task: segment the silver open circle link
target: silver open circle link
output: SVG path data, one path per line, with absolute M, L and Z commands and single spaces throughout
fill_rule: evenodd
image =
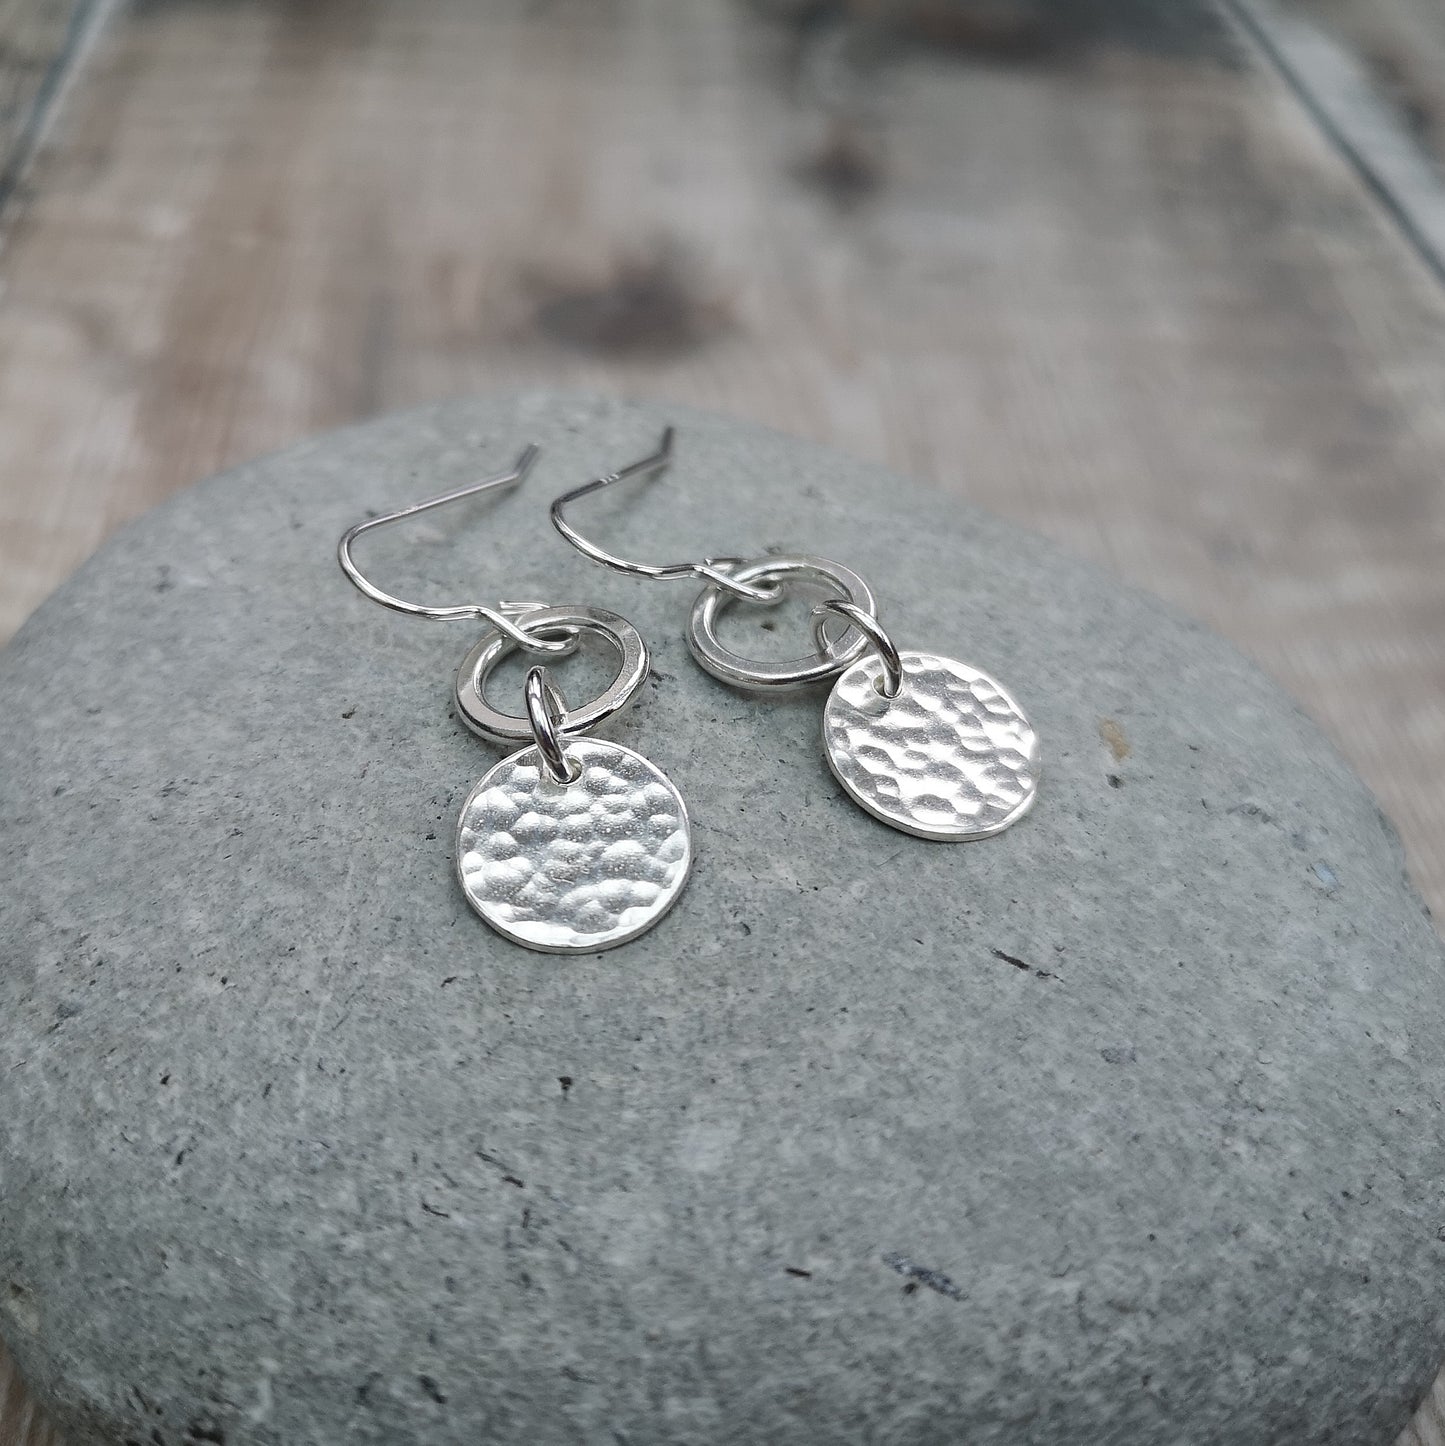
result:
M 701 591 L 692 609 L 687 632 L 688 646 L 699 665 L 711 675 L 736 686 L 778 689 L 799 688 L 836 677 L 860 658 L 870 646 L 868 638 L 851 626 L 837 642 L 826 645 L 809 657 L 794 660 L 766 661 L 746 658 L 723 645 L 717 636 L 717 623 L 722 612 L 738 600 L 713 583 Z M 844 600 L 871 616 L 876 614 L 876 602 L 869 586 L 858 574 L 836 562 L 810 555 L 759 558 L 729 568 L 730 576 L 740 583 L 814 583 L 833 589 Z
M 559 735 L 584 734 L 630 705 L 649 674 L 650 658 L 646 643 L 632 622 L 610 611 L 577 604 L 534 609 L 513 619 L 523 633 L 544 636 L 589 633 L 603 637 L 616 649 L 621 663 L 615 679 L 601 694 L 582 706 L 564 711 L 556 724 Z M 486 682 L 499 663 L 519 649 L 516 640 L 492 630 L 483 636 L 466 655 L 458 671 L 454 694 L 459 715 L 468 728 L 484 737 L 504 742 L 533 742 L 534 732 L 530 717 L 504 713 L 494 707 L 486 697 Z

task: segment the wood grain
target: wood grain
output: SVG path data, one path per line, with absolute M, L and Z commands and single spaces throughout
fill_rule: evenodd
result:
M 546 383 L 650 393 L 737 413 L 912 471 L 1037 528 L 1203 618 L 1237 641 L 1307 704 L 1374 787 L 1402 832 L 1416 878 L 1435 909 L 1445 908 L 1445 309 L 1439 280 L 1352 163 L 1225 9 L 1125 0 L 995 7 L 990 23 L 957 23 L 958 6 L 896 11 L 681 0 L 149 0 L 116 24 L 9 216 L 0 295 L 0 637 L 121 522 L 197 477 L 325 427 L 448 394 Z M 1439 1402 L 1422 1411 L 1409 1446 L 1444 1443 Z
M 16 183 L 43 127 L 47 101 L 54 93 L 88 7 L 88 0 L 0 0 L 0 200 L 6 199 Z
M 1327 31 L 1362 62 L 1375 78 L 1382 101 L 1396 107 L 1406 127 L 1438 166 L 1445 166 L 1445 5 L 1439 0 L 1288 0 L 1287 13 Z

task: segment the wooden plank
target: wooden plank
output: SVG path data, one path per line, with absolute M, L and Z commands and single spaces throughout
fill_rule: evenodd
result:
M 4 1345 L 0 1342 L 0 1446 L 59 1446 L 57 1435 L 44 1419 L 26 1390 Z
M 0 0 L 0 204 L 13 189 L 45 123 L 48 106 L 62 79 L 67 61 L 74 51 L 92 5 L 91 0 Z
M 1313 26 L 1331 35 L 1371 74 L 1381 100 L 1395 109 L 1409 131 L 1438 168 L 1445 167 L 1445 0 L 1286 0 L 1281 9 L 1288 19 Z
M 1410 1425 L 1400 1439 L 1396 1446 L 1445 1446 L 1445 1371 L 1442 1372 Z
M 1295 1 L 1283 7 L 1270 0 L 1224 0 L 1231 12 L 1299 97 L 1328 139 L 1341 153 L 1440 280 L 1445 285 L 1445 191 L 1439 159 L 1425 147 L 1418 97 L 1405 90 L 1403 80 L 1416 78 L 1414 71 L 1387 70 L 1383 59 L 1360 54 L 1337 32 L 1356 17 L 1357 6 L 1332 14 L 1336 26 L 1329 28 Z M 1388 0 L 1383 14 L 1397 31 L 1404 11 L 1434 4 L 1436 0 Z M 1381 15 L 1376 15 L 1369 28 L 1373 41 L 1380 44 Z
M 0 263 L 0 636 L 122 521 L 194 478 L 322 428 L 445 394 L 535 384 L 645 392 L 739 413 L 913 471 L 1038 528 L 1183 606 L 1234 638 L 1304 700 L 1375 787 L 1404 834 L 1414 873 L 1438 911 L 1445 906 L 1445 366 L 1443 290 L 1419 251 L 1254 41 L 1201 3 L 999 4 L 984 21 L 952 4 L 753 7 L 707 0 L 258 0 L 230 5 L 173 0 L 140 6 L 119 25 L 39 162 Z M 1440 1440 L 1424 1415 L 1411 1446 Z

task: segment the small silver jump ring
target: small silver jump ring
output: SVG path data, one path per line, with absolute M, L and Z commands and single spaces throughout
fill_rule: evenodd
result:
M 535 744 L 542 758 L 544 770 L 554 783 L 562 784 L 574 782 L 581 774 L 581 766 L 568 760 L 563 745 L 562 728 L 566 713 L 565 703 L 559 690 L 551 680 L 545 667 L 539 665 L 529 669 L 524 686 L 525 707 Z
M 879 683 L 881 695 L 891 700 L 899 696 L 904 675 L 901 658 L 893 642 L 876 617 L 848 601 L 829 599 L 819 604 L 812 610 L 814 638 L 820 652 L 827 652 L 832 645 L 827 635 L 827 621 L 830 614 L 842 617 L 866 637 L 880 657 L 884 671 Z
M 694 601 L 687 632 L 688 645 L 699 666 L 716 678 L 736 686 L 775 689 L 799 688 L 834 678 L 857 661 L 869 647 L 869 638 L 852 628 L 836 643 L 817 649 L 811 657 L 782 661 L 748 659 L 726 647 L 718 638 L 717 627 L 721 613 L 736 600 L 715 583 L 709 583 Z M 806 555 L 766 557 L 742 563 L 729 569 L 734 583 L 788 584 L 803 582 L 830 588 L 871 616 L 877 607 L 871 590 L 859 575 L 840 564 L 818 557 Z
M 537 638 L 553 634 L 573 634 L 570 646 L 575 646 L 577 634 L 592 633 L 607 639 L 619 656 L 619 671 L 613 682 L 592 701 L 562 714 L 558 731 L 568 735 L 583 734 L 622 710 L 634 699 L 648 677 L 650 659 L 646 644 L 636 627 L 619 615 L 603 609 L 577 605 L 533 609 L 514 618 L 525 642 L 499 631 L 489 631 L 469 650 L 458 671 L 454 695 L 459 717 L 470 730 L 495 741 L 523 743 L 534 742 L 534 728 L 530 716 L 502 713 L 486 698 L 486 681 L 501 661 Z

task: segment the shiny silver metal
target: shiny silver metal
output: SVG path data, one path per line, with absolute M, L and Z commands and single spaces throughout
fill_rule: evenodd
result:
M 841 616 L 867 637 L 883 664 L 883 671 L 879 679 L 879 692 L 886 698 L 896 698 L 900 690 L 903 674 L 900 655 L 890 636 L 875 616 L 852 603 L 830 598 L 813 609 L 813 635 L 820 652 L 826 652 L 833 646 L 825 631 L 829 615 Z
M 555 731 L 568 736 L 586 732 L 629 706 L 646 680 L 650 664 L 649 651 L 640 633 L 628 620 L 611 611 L 579 605 L 536 607 L 516 616 L 517 629 L 529 640 L 564 635 L 575 645 L 580 633 L 591 633 L 605 638 L 619 654 L 619 670 L 612 684 L 587 704 L 562 712 Z M 531 716 L 502 713 L 486 698 L 486 680 L 499 663 L 520 647 L 514 638 L 497 630 L 485 633 L 464 658 L 456 676 L 455 699 L 460 719 L 474 732 L 491 740 L 532 743 L 535 735 Z
M 1027 814 L 1036 797 L 1040 771 L 1039 739 L 1019 704 L 994 678 L 968 665 L 932 654 L 908 651 L 901 653 L 902 685 L 896 698 L 885 697 L 878 686 L 885 673 L 882 659 L 870 655 L 839 677 L 824 708 L 823 739 L 830 767 L 846 791 L 868 812 L 899 830 L 928 839 L 958 841 L 983 838 L 999 833 Z
M 564 750 L 563 723 L 566 714 L 565 703 L 559 690 L 552 682 L 545 668 L 539 665 L 528 671 L 524 685 L 524 702 L 535 743 L 550 780 L 556 783 L 571 783 L 578 775 L 581 766 L 569 759 Z
M 717 625 L 722 612 L 736 601 L 733 596 L 711 583 L 696 598 L 689 620 L 686 637 L 694 659 L 712 676 L 736 686 L 761 689 L 796 689 L 833 678 L 860 658 L 870 646 L 870 638 L 851 626 L 836 643 L 821 642 L 812 656 L 791 660 L 757 660 L 744 657 L 723 645 L 718 636 Z M 831 589 L 866 615 L 876 614 L 876 602 L 869 586 L 857 573 L 835 562 L 811 555 L 765 557 L 741 563 L 732 572 L 734 581 L 745 584 L 762 581 L 786 588 L 789 584 L 804 583 Z
M 675 786 L 656 766 L 630 749 L 602 740 L 581 739 L 568 742 L 568 753 L 579 771 L 570 782 L 553 782 L 535 746 L 502 760 L 479 782 L 461 808 L 456 841 L 457 876 L 469 904 L 496 931 L 527 948 L 554 953 L 591 953 L 625 944 L 656 924 L 674 904 L 687 878 L 693 852 L 687 809 Z
M 561 637 L 542 639 L 531 637 L 513 622 L 515 615 L 537 609 L 539 603 L 499 601 L 496 605 L 472 604 L 434 606 L 408 602 L 380 589 L 363 575 L 352 554 L 353 543 L 364 533 L 492 489 L 513 486 L 526 478 L 541 451 L 534 443 L 526 446 L 508 471 L 362 522 L 348 529 L 337 543 L 338 562 L 349 580 L 368 598 L 392 610 L 430 620 L 482 620 L 518 646 L 540 653 L 563 655 L 571 651 L 576 639 Z
M 616 613 L 591 607 L 514 603 L 432 606 L 401 600 L 371 583 L 355 564 L 351 547 L 362 533 L 495 487 L 514 485 L 525 477 L 539 451 L 528 445 L 510 471 L 355 525 L 338 543 L 338 560 L 347 577 L 366 597 L 398 612 L 433 620 L 480 619 L 490 625 L 458 670 L 454 692 L 458 714 L 469 729 L 489 738 L 533 744 L 496 765 L 470 793 L 458 821 L 456 869 L 466 900 L 500 935 L 531 948 L 557 953 L 592 952 L 627 942 L 655 924 L 673 904 L 687 877 L 691 859 L 690 824 L 679 792 L 659 769 L 627 747 L 574 737 L 621 711 L 634 699 L 649 674 L 649 652 L 637 628 Z M 620 656 L 617 677 L 597 698 L 571 711 L 544 666 L 533 666 L 525 676 L 523 716 L 501 713 L 486 698 L 487 681 L 497 664 L 516 650 L 557 655 L 574 651 L 584 633 L 600 634 Z
M 769 603 L 779 600 L 781 590 L 752 586 L 737 577 L 735 566 L 739 559 L 728 557 L 710 557 L 698 561 L 656 565 L 631 561 L 608 552 L 585 537 L 565 517 L 565 506 L 590 494 L 636 476 L 655 473 L 671 463 L 675 429 L 669 425 L 663 432 L 656 452 L 612 473 L 597 477 L 555 499 L 550 506 L 551 521 L 561 536 L 591 560 L 622 573 L 662 580 L 697 576 L 734 595 L 756 603 Z
M 796 689 L 833 678 L 838 680 L 825 706 L 824 739 L 829 763 L 845 790 L 865 809 L 896 828 L 928 839 L 974 839 L 1000 832 L 1026 813 L 1038 791 L 1039 739 L 1018 704 L 994 679 L 964 664 L 932 654 L 900 651 L 879 621 L 873 592 L 859 575 L 840 564 L 811 555 L 775 556 L 743 561 L 733 558 L 654 566 L 621 559 L 588 541 L 563 516 L 566 504 L 627 477 L 658 470 L 671 460 L 674 428 L 666 428 L 657 452 L 616 473 L 596 479 L 558 498 L 551 507 L 552 523 L 563 537 L 590 559 L 619 571 L 657 579 L 701 575 L 707 582 L 692 606 L 686 636 L 694 660 L 709 674 L 734 686 L 756 689 Z M 721 614 L 740 600 L 773 604 L 797 584 L 819 586 L 836 594 L 812 608 L 813 655 L 784 661 L 750 659 L 723 645 L 717 632 Z M 836 641 L 829 636 L 828 623 L 836 615 L 849 625 Z

